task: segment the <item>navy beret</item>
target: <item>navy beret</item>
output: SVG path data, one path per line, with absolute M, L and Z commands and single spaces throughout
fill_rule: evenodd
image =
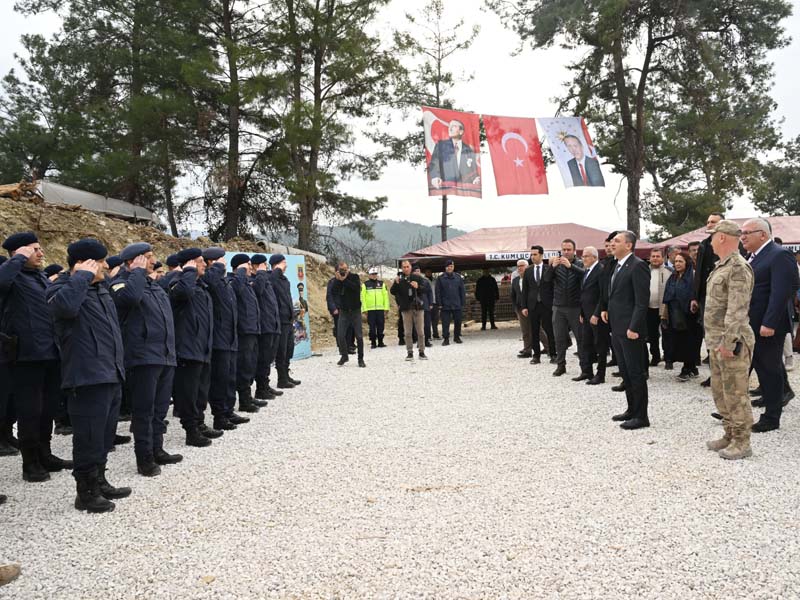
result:
M 202 255 L 202 250 L 198 248 L 188 248 L 182 250 L 177 253 L 177 257 L 179 264 L 183 264 L 201 257 Z
M 22 247 L 39 242 L 37 236 L 32 232 L 21 232 L 19 233 L 15 233 L 11 235 L 3 242 L 2 247 L 10 253 L 15 251 Z
M 226 251 L 222 248 L 218 247 L 211 247 L 203 250 L 202 253 L 202 257 L 206 260 L 213 261 L 217 260 L 221 258 L 225 255 Z
M 103 260 L 108 254 L 107 248 L 102 243 L 95 239 L 91 238 L 84 238 L 69 245 L 67 249 L 68 261 L 71 266 L 78 262 L 89 260 Z
M 119 255 L 114 255 L 106 259 L 109 270 L 111 270 L 122 265 L 123 261 Z
M 452 265 L 454 265 L 454 261 L 452 260 L 447 260 L 445 263 L 445 267 Z
M 285 256 L 282 254 L 274 254 L 269 257 L 269 262 L 270 266 L 274 267 L 276 265 L 286 260 Z
M 250 261 L 252 265 L 258 265 L 267 263 L 267 258 L 265 255 L 261 254 L 256 254 L 251 257 Z
M 153 269 L 156 270 L 160 269 L 163 265 L 162 263 L 157 261 L 153 266 Z
M 175 268 L 179 266 L 180 263 L 178 259 L 178 255 L 176 254 L 172 254 L 167 257 L 166 261 L 165 261 L 167 266 L 171 268 Z
M 48 278 L 54 275 L 59 273 L 64 270 L 63 266 L 56 264 L 51 264 L 44 268 L 43 272 Z
M 618 231 L 612 231 L 608 236 L 605 241 L 607 242 L 611 242 L 618 234 Z
M 127 246 L 119 253 L 120 258 L 125 262 L 132 260 L 139 256 L 151 251 L 152 251 L 152 246 L 145 242 L 137 242 L 139 243 L 134 243 Z
M 245 254 L 241 253 L 235 255 L 231 260 L 231 265 L 232 269 L 236 269 L 240 266 L 250 261 L 250 257 Z

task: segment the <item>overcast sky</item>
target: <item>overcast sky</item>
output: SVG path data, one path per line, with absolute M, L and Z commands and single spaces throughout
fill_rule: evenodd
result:
M 553 117 L 556 107 L 553 98 L 561 94 L 563 82 L 570 76 L 566 67 L 572 55 L 558 48 L 543 51 L 524 50 L 519 56 L 511 56 L 518 45 L 517 35 L 502 26 L 498 17 L 483 6 L 483 0 L 444 0 L 450 17 L 463 16 L 468 24 L 479 24 L 483 29 L 473 47 L 456 56 L 449 68 L 457 72 L 471 72 L 475 79 L 458 87 L 455 95 L 460 105 L 473 112 L 500 115 L 531 117 Z M 497 197 L 488 151 L 482 154 L 483 199 L 450 197 L 450 225 L 468 230 L 489 226 L 570 222 L 607 229 L 625 226 L 626 189 L 623 181 L 605 170 L 607 188 L 565 189 L 555 164 L 548 169 L 549 196 Z M 439 224 L 441 215 L 441 200 L 427 197 L 427 185 L 424 171 L 404 164 L 391 164 L 376 182 L 350 181 L 345 184 L 344 191 L 369 197 L 388 196 L 389 203 L 379 216 L 383 218 L 414 221 L 425 224 Z M 773 95 L 778 105 L 777 117 L 783 120 L 782 129 L 786 138 L 800 135 L 800 79 L 796 75 L 800 57 L 800 42 L 794 40 L 790 46 L 772 54 L 776 73 Z M 12 33 L 38 32 L 49 34 L 58 28 L 58 18 L 50 15 L 27 20 L 12 11 L 12 0 L 0 0 L 0 22 L 4 23 L 5 36 L 0 37 L 0 72 L 5 73 L 16 64 L 12 54 L 21 51 L 18 37 Z M 425 0 L 395 0 L 386 12 L 387 23 L 400 24 L 404 13 L 424 6 Z M 795 15 L 783 24 L 793 39 L 800 36 L 800 2 L 795 1 Z M 747 199 L 738 199 L 728 216 L 741 217 L 755 214 Z M 413 120 L 407 126 L 416 126 Z

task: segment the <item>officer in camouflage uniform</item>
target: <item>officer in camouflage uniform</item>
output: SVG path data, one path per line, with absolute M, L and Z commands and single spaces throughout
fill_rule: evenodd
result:
M 742 459 L 752 455 L 750 440 L 753 418 L 748 393 L 749 371 L 755 339 L 748 317 L 750 301 L 754 283 L 754 276 L 750 266 L 738 251 L 740 230 L 737 224 L 728 220 L 721 220 L 713 230 L 711 245 L 715 253 L 720 259 L 708 278 L 704 319 L 706 345 L 710 352 L 711 386 L 716 407 L 723 419 L 724 435 L 721 439 L 707 442 L 707 448 L 718 452 L 722 458 L 730 460 Z

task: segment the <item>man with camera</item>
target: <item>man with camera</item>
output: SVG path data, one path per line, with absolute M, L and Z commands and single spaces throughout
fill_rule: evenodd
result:
M 407 351 L 407 360 L 413 360 L 413 341 L 411 333 L 416 327 L 419 358 L 423 360 L 427 359 L 425 354 L 424 325 L 424 301 L 422 297 L 422 291 L 425 281 L 421 275 L 412 273 L 412 265 L 407 259 L 401 262 L 401 274 L 397 276 L 389 292 L 396 297 L 406 335 L 405 340 Z
M 337 364 L 342 366 L 349 361 L 349 356 L 347 338 L 347 331 L 351 326 L 355 336 L 357 345 L 358 367 L 366 367 L 364 360 L 364 346 L 361 313 L 361 280 L 355 273 L 351 273 L 346 262 L 342 261 L 338 265 L 331 291 L 335 305 L 339 312 L 337 335 L 337 343 L 341 357 Z

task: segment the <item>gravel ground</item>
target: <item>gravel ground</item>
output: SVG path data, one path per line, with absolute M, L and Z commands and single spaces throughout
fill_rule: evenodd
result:
M 63 472 L 44 484 L 22 484 L 17 457 L 0 459 L 0 487 L 11 499 L 0 511 L 0 558 L 22 563 L 23 575 L 0 591 L 0 597 L 25 599 L 206 598 L 745 598 L 788 598 L 800 595 L 800 423 L 797 400 L 788 406 L 781 431 L 755 436 L 753 459 L 727 463 L 703 446 L 722 430 L 710 417 L 711 395 L 694 381 L 682 385 L 661 368 L 651 374 L 651 429 L 624 433 L 609 417 L 623 408 L 623 395 L 550 376 L 552 365 L 533 366 L 514 357 L 520 345 L 515 327 L 493 332 L 469 331 L 463 345 L 429 349 L 430 361 L 406 363 L 401 347 L 367 351 L 367 369 L 335 366 L 335 351 L 295 364 L 294 374 L 304 385 L 270 404 L 249 423 L 205 449 L 184 448 L 176 421 L 170 427 L 168 448 L 187 457 L 152 480 L 137 476 L 131 446 L 119 448 L 110 459 L 111 482 L 133 486 L 135 492 L 109 515 L 91 516 L 73 510 L 73 478 Z M 68 455 L 69 438 L 57 437 L 56 451 Z M 569 357 L 568 376 L 578 375 L 577 358 Z

